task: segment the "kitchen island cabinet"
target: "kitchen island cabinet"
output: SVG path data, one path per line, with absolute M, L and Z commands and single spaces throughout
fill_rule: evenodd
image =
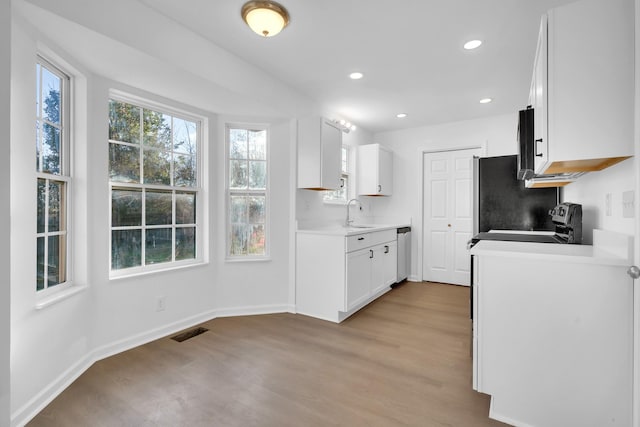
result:
M 473 385 L 475 390 L 491 395 L 490 417 L 515 425 L 544 426 L 584 426 L 631 425 L 633 334 L 633 282 L 626 274 L 631 237 L 617 236 L 628 247 L 616 253 L 599 249 L 601 241 L 608 241 L 597 229 L 594 233 L 594 246 L 512 242 L 482 241 L 471 250 L 474 262 L 473 301 L 473 358 L 474 368 Z
M 364 306 L 388 291 L 395 281 L 397 273 L 397 231 L 395 227 L 376 231 L 361 230 L 349 234 L 333 232 L 327 233 L 298 231 L 296 238 L 296 312 L 335 322 L 340 322 Z

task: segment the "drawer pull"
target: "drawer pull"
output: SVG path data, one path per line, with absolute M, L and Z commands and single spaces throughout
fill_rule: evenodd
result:
M 370 257 L 368 258 L 373 258 L 374 257 L 374 253 L 373 250 L 370 250 Z
M 384 253 L 386 254 L 389 253 L 389 246 L 385 245 L 384 247 L 385 249 Z
M 361 241 L 365 239 L 366 238 L 362 237 L 360 237 L 356 240 Z

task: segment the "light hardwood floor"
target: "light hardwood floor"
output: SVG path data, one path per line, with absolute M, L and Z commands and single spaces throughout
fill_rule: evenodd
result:
M 203 324 L 210 331 L 180 343 L 166 337 L 96 363 L 37 416 L 28 426 L 389 426 L 482 426 L 505 425 L 488 418 L 489 397 L 471 390 L 470 330 L 468 288 L 432 283 L 404 283 L 339 325 L 301 315 L 281 314 L 214 319 Z

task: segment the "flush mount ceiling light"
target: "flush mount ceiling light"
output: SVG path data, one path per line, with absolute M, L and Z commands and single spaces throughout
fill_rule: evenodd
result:
M 468 50 L 472 50 L 478 48 L 482 43 L 482 41 L 478 40 L 472 40 L 467 42 L 463 45 L 464 49 Z
M 407 114 L 405 113 L 400 113 L 396 114 L 396 117 L 399 118 L 406 118 L 407 116 Z
M 250 1 L 244 4 L 241 10 L 242 18 L 253 31 L 258 34 L 265 37 L 271 37 L 277 34 L 288 25 L 290 19 L 287 11 L 283 6 L 276 2 L 268 0 L 266 1 Z
M 359 72 L 352 72 L 349 76 L 351 79 L 356 80 L 363 78 L 363 73 Z
M 494 100 L 491 98 L 484 98 L 479 101 L 482 104 L 487 104 L 492 102 Z

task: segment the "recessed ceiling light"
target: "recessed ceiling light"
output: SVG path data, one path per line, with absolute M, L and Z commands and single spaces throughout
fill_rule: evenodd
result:
M 407 117 L 407 114 L 405 113 L 399 113 L 395 116 L 398 118 L 403 118 Z
M 494 100 L 491 98 L 484 98 L 479 101 L 482 104 L 487 104 L 492 102 Z
M 363 73 L 359 72 L 352 72 L 349 76 L 351 79 L 356 80 L 363 78 Z
M 468 50 L 472 50 L 478 48 L 482 43 L 482 41 L 478 40 L 472 40 L 467 42 L 463 45 L 464 49 Z

